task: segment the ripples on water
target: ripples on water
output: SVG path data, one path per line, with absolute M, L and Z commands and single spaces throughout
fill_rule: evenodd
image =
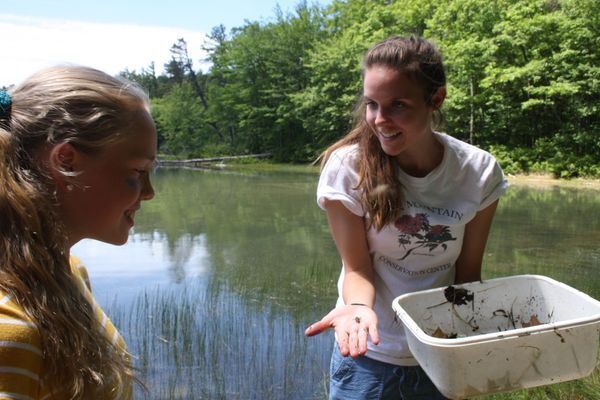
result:
M 323 399 L 326 395 L 327 370 L 333 338 L 331 333 L 308 339 L 303 336 L 304 328 L 331 308 L 335 301 L 335 284 L 340 267 L 337 253 L 330 237 L 324 214 L 315 203 L 316 175 L 277 173 L 252 174 L 183 170 L 159 170 L 154 178 L 156 199 L 142 207 L 129 241 L 125 246 L 117 247 L 90 241 L 82 241 L 72 250 L 88 267 L 96 296 L 126 338 L 141 376 L 149 388 L 148 399 Z M 585 292 L 596 298 L 600 297 L 600 198 L 597 191 L 553 188 L 545 190 L 511 187 L 501 201 L 488 243 L 484 260 L 483 278 L 520 274 L 539 274 L 549 276 Z

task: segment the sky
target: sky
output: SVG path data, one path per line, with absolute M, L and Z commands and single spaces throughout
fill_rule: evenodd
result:
M 77 64 L 95 67 L 113 75 L 126 69 L 139 71 L 154 62 L 157 73 L 161 73 L 163 65 L 170 59 L 170 47 L 182 36 L 188 44 L 189 53 L 197 68 L 207 68 L 201 61 L 204 56 L 201 49 L 204 38 L 214 26 L 222 24 L 228 29 L 243 26 L 246 21 L 268 22 L 275 19 L 277 6 L 285 13 L 292 13 L 301 0 L 173 0 L 166 1 L 131 0 L 0 0 L 0 87 L 19 83 L 41 68 L 58 64 Z M 327 4 L 328 0 L 314 0 L 307 3 Z

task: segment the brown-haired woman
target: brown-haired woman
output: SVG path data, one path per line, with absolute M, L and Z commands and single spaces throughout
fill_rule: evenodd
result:
M 444 399 L 409 352 L 402 326 L 391 307 L 394 298 L 405 293 L 480 279 L 482 257 L 499 198 L 507 186 L 502 171 L 493 157 L 484 151 L 433 129 L 434 121 L 446 97 L 444 68 L 439 51 L 432 43 L 421 37 L 390 37 L 376 44 L 366 52 L 363 62 L 363 96 L 357 111 L 357 125 L 345 136 L 322 154 L 322 169 L 317 192 L 318 203 L 326 212 L 333 237 L 342 259 L 342 271 L 338 282 L 339 298 L 335 309 L 305 331 L 310 337 L 329 328 L 335 329 L 336 341 L 331 364 L 330 399 Z

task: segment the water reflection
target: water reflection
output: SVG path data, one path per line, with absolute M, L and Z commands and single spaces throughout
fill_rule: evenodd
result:
M 600 217 L 600 197 L 598 191 L 567 188 L 532 189 L 524 187 L 511 187 L 501 201 L 493 227 L 486 253 L 484 276 L 502 276 L 520 274 L 539 274 L 549 276 L 585 292 L 596 298 L 600 298 Z
M 89 266 L 97 291 L 120 292 L 121 285 L 146 287 L 150 284 L 179 284 L 189 278 L 214 274 L 242 292 L 263 293 L 292 308 L 298 301 L 293 294 L 299 291 L 310 297 L 322 297 L 329 284 L 336 279 L 339 267 L 338 256 L 330 237 L 324 213 L 316 206 L 314 199 L 317 176 L 285 173 L 251 174 L 190 170 L 160 170 L 154 178 L 157 195 L 154 201 L 143 205 L 130 240 L 125 246 L 117 247 L 85 240 L 73 250 Z M 594 297 L 600 297 L 600 217 L 600 198 L 597 191 L 565 188 L 535 189 L 511 186 L 501 201 L 489 240 L 484 263 L 484 277 L 491 277 L 527 273 L 538 273 L 550 276 L 587 292 Z
M 151 234 L 131 233 L 127 244 L 123 246 L 115 246 L 92 240 L 83 240 L 73 247 L 72 253 L 79 257 L 89 269 L 94 292 L 97 299 L 101 304 L 110 304 L 115 301 L 130 303 L 135 297 L 144 290 L 183 282 L 187 278 L 206 278 L 211 271 L 210 262 L 206 248 L 204 235 L 192 236 L 186 233 L 172 243 L 162 234 L 157 231 Z
M 315 203 L 316 175 L 281 173 L 255 174 L 173 169 L 159 170 L 154 178 L 156 199 L 143 205 L 129 242 L 121 248 L 84 240 L 73 249 L 89 268 L 93 287 L 99 302 L 108 310 L 128 341 L 131 351 L 138 356 L 137 363 L 156 398 L 254 398 L 293 399 L 322 398 L 332 337 L 327 335 L 307 340 L 302 335 L 303 328 L 330 308 L 335 302 L 335 284 L 340 266 L 339 257 L 329 234 L 325 216 Z M 511 187 L 500 203 L 484 259 L 484 278 L 528 273 L 546 275 L 586 292 L 596 298 L 600 298 L 600 198 L 597 191 L 553 188 L 547 190 Z

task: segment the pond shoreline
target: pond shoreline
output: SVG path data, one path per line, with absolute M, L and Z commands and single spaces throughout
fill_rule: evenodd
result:
M 520 186 L 525 186 L 542 189 L 549 189 L 553 187 L 566 187 L 580 189 L 585 189 L 600 190 L 600 179 L 583 178 L 561 179 L 554 178 L 551 174 L 520 174 L 516 175 L 507 175 L 507 179 L 511 185 Z
M 549 173 L 541 173 L 537 174 L 506 174 L 507 179 L 511 185 L 520 186 L 526 186 L 541 189 L 550 189 L 554 187 L 564 187 L 580 189 L 585 189 L 600 190 L 600 178 L 585 178 L 559 179 L 555 178 Z M 245 163 L 241 162 L 223 163 L 219 165 L 219 169 L 229 168 L 242 171 L 266 172 L 271 171 L 291 172 L 300 173 L 310 173 L 319 174 L 319 166 L 308 164 L 282 164 L 258 161 L 257 162 Z
M 74 252 L 87 263 L 97 298 L 123 335 L 134 358 L 134 366 L 154 398 L 169 400 L 206 398 L 307 400 L 325 399 L 333 332 L 308 339 L 303 334 L 305 327 L 329 311 L 337 296 L 335 292 L 340 269 L 339 256 L 331 237 L 323 211 L 316 206 L 314 197 L 319 171 L 318 166 L 283 164 L 245 160 L 227 163 L 222 172 L 188 168 L 159 168 L 152 178 L 156 196 L 136 216 L 136 225 L 127 245 L 97 247 L 97 241 L 89 240 L 87 249 L 80 245 Z M 597 227 L 599 191 L 587 189 L 587 181 L 558 181 L 547 175 L 507 176 L 513 185 L 502 198 L 486 248 L 484 274 L 486 278 L 530 274 L 543 275 L 564 283 L 595 298 L 600 298 L 600 253 L 594 233 Z M 484 400 L 575 400 L 574 392 L 582 399 L 600 399 L 600 367 L 589 378 L 506 394 L 486 396 Z M 231 369 L 252 371 L 252 380 L 241 374 L 230 374 Z M 529 188 L 520 184 L 542 184 L 549 189 Z M 562 188 L 565 184 L 580 185 L 581 189 Z M 145 394 L 136 388 L 137 398 Z
M 280 172 L 318 174 L 320 169 L 318 165 L 308 164 L 300 164 L 278 163 L 260 160 L 253 155 L 248 156 L 222 157 L 201 159 L 181 160 L 163 160 L 158 164 L 162 167 L 171 167 L 207 169 L 218 169 L 216 170 L 229 169 L 238 171 L 261 172 L 269 172 L 273 171 Z M 600 190 L 600 178 L 583 178 L 561 179 L 555 178 L 549 173 L 524 174 L 506 174 L 507 179 L 511 185 L 518 186 L 524 186 L 541 189 L 550 189 L 554 187 L 565 187 L 570 188 Z M 260 154 L 259 158 L 271 156 L 267 154 Z

